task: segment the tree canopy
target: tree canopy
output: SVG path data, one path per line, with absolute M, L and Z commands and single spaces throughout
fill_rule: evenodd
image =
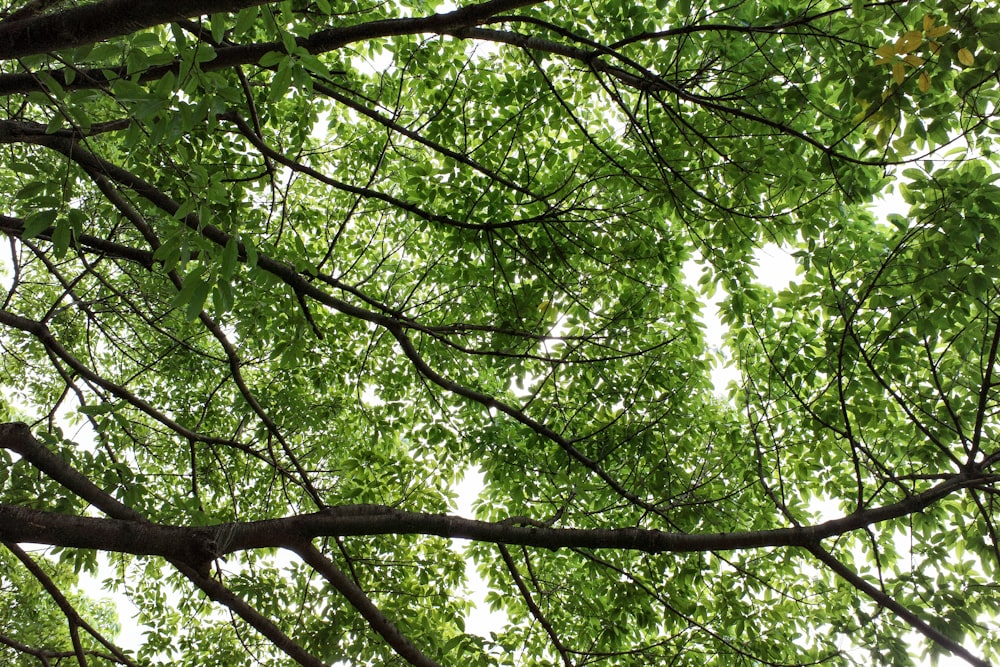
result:
M 646 0 L 427 2 L 423 0 L 0 0 L 0 227 L 9 248 L 0 315 L 0 542 L 0 655 L 6 664 L 181 665 L 907 665 L 948 653 L 980 666 L 1000 657 L 998 497 L 1000 474 L 1000 188 L 993 153 L 998 131 L 1000 13 L 989 0 Z M 113 573 L 103 585 L 133 598 L 145 635 L 137 652 L 120 648 L 116 615 L 78 582 L 103 562 Z M 485 601 L 507 620 L 484 636 L 466 627 L 473 567 L 485 580 Z M 776 247 L 796 258 L 798 275 L 780 291 L 761 281 L 760 250 Z M 477 473 L 484 479 L 471 515 L 457 514 L 455 484 Z M 706 301 L 715 294 L 726 334 L 720 347 L 706 334 Z M 891 193 L 910 209 L 877 216 L 872 204 Z M 728 364 L 739 379 L 716 387 L 711 372 Z

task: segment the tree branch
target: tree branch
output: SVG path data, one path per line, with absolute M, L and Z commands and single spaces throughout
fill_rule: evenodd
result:
M 269 4 L 268 0 L 176 0 L 168 3 L 157 0 L 105 0 L 100 2 L 6 24 L 0 24 L 0 59 L 11 59 L 81 46 L 133 33 L 146 28 L 196 16 L 225 12 L 229 13 L 263 4 Z M 355 40 L 424 32 L 444 32 L 478 24 L 499 13 L 535 4 L 540 0 L 489 0 L 483 3 L 466 7 L 447 13 L 418 18 L 388 19 L 324 31 L 313 36 L 316 50 L 330 50 Z M 268 50 L 285 50 L 279 47 Z
M 593 529 L 555 528 L 516 525 L 505 521 L 493 523 L 448 515 L 413 512 L 382 505 L 349 505 L 333 507 L 314 513 L 261 521 L 225 523 L 207 527 L 189 527 L 147 523 L 141 531 L 135 523 L 146 520 L 104 492 L 34 439 L 25 423 L 0 424 L 0 445 L 25 457 L 29 462 L 114 518 L 110 519 L 71 516 L 0 504 L 0 540 L 32 542 L 70 547 L 97 548 L 136 554 L 156 555 L 195 564 L 241 550 L 279 547 L 294 550 L 317 537 L 415 534 L 553 549 L 574 548 L 634 550 L 654 554 L 676 552 L 722 551 L 774 547 L 802 547 L 811 549 L 826 539 L 918 512 L 957 491 L 990 481 L 985 476 L 959 473 L 921 493 L 897 502 L 810 526 L 726 533 L 684 533 L 635 528 Z
M 383 614 L 362 589 L 310 543 L 306 542 L 293 549 L 303 560 L 327 580 L 365 619 L 373 630 L 385 639 L 397 654 L 416 667 L 441 667 L 438 663 L 424 654 Z
M 0 538 L 4 545 L 25 567 L 43 587 L 63 613 L 70 625 L 70 629 L 74 636 L 75 655 L 80 658 L 83 650 L 79 644 L 78 629 L 82 628 L 109 651 L 119 663 L 134 667 L 138 667 L 136 663 L 123 653 L 117 646 L 107 639 L 82 618 L 70 602 L 51 578 L 26 552 L 17 545 Z
M 96 519 L 38 512 L 18 507 L 0 506 L 0 541 L 8 541 L 8 535 L 24 535 L 23 531 L 44 533 L 52 528 L 45 523 L 53 519 L 66 530 L 66 534 L 84 544 L 90 541 L 79 528 L 83 524 L 87 529 L 101 531 L 113 541 L 127 535 L 143 534 L 145 539 L 161 540 L 170 535 L 188 545 L 163 547 L 181 557 L 177 559 L 161 554 L 196 586 L 213 600 L 225 605 L 280 649 L 305 667 L 324 667 L 323 663 L 310 654 L 282 631 L 277 625 L 248 604 L 223 585 L 208 576 L 208 565 L 218 546 L 198 535 L 204 531 L 187 529 L 153 535 L 160 528 L 137 512 L 119 502 L 65 462 L 50 452 L 34 438 L 25 423 L 0 424 L 0 446 L 20 454 L 37 468 L 114 519 Z M 139 543 L 132 541 L 132 549 L 124 552 L 153 555 Z M 197 561 L 207 553 L 208 560 Z M 29 538 L 22 541 L 35 542 Z M 15 536 L 11 541 L 20 541 Z
M 960 644 L 936 630 L 915 614 L 879 589 L 870 584 L 844 565 L 831 554 L 820 546 L 816 545 L 808 550 L 835 573 L 883 607 L 890 610 L 914 629 L 937 644 L 977 667 L 991 667 L 988 662 L 975 656 Z

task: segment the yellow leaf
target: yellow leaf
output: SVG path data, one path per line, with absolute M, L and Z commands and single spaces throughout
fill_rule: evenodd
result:
M 926 72 L 921 72 L 921 73 L 918 79 L 918 87 L 920 91 L 925 93 L 929 91 L 930 85 L 930 81 L 929 77 Z
M 929 13 L 923 17 L 923 29 L 925 32 L 933 28 L 935 20 Z
M 900 85 L 904 82 L 905 78 L 905 71 L 904 66 L 902 62 L 896 62 L 893 66 L 892 77 L 896 84 Z
M 899 38 L 894 46 L 895 52 L 898 54 L 904 54 L 909 52 L 920 46 L 923 40 L 923 33 L 920 31 L 909 31 Z
M 939 52 L 941 48 L 941 44 L 935 41 L 929 41 L 928 46 L 932 54 L 935 55 Z
M 913 67 L 920 67 L 925 63 L 924 59 L 918 56 L 911 54 L 909 54 L 904 57 L 904 61 L 909 65 Z
M 926 30 L 926 34 L 927 38 L 933 39 L 941 36 L 945 34 L 951 30 L 950 26 L 944 25 L 935 27 Z
M 974 57 L 971 51 L 967 48 L 963 48 L 959 50 L 957 55 L 959 60 L 963 65 L 968 66 L 972 66 L 974 63 Z
M 876 49 L 875 52 L 881 59 L 887 60 L 893 58 L 896 52 L 894 46 L 889 44 L 886 44 Z

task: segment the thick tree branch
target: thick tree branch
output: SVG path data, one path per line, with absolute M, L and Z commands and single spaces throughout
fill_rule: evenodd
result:
M 150 268 L 155 264 L 151 252 L 118 243 L 102 238 L 87 234 L 79 234 L 74 240 L 78 247 L 88 250 L 102 257 L 120 258 L 137 264 L 146 268 Z M 23 219 L 0 214 L 0 232 L 12 238 L 23 239 L 24 225 Z M 53 229 L 49 228 L 32 237 L 50 241 Z
M 156 0 L 105 0 L 100 2 L 15 22 L 0 24 L 0 59 L 11 59 L 81 46 L 129 34 L 150 27 L 196 16 L 225 12 L 236 12 L 242 9 L 268 3 L 268 0 L 178 0 L 171 2 Z M 481 23 L 499 13 L 535 4 L 539 0 L 489 0 L 483 3 L 462 8 L 448 13 L 419 18 L 390 19 L 324 31 L 311 38 L 315 45 L 309 44 L 310 50 L 331 50 L 347 43 L 361 39 L 427 32 L 445 32 Z
M 157 0 L 106 0 L 89 4 L 31 18 L 0 24 L 0 59 L 11 59 L 81 46 L 128 34 L 157 25 L 204 14 L 238 11 L 243 8 L 266 4 L 269 0 L 178 0 L 174 2 L 161 2 Z
M 550 528 L 518 525 L 504 521 L 494 523 L 447 515 L 406 511 L 382 505 L 352 505 L 333 507 L 319 512 L 269 520 L 220 524 L 209 527 L 186 527 L 147 523 L 141 531 L 136 525 L 140 515 L 116 501 L 35 440 L 25 424 L 14 423 L 0 426 L 0 446 L 25 456 L 33 465 L 96 505 L 116 519 L 104 519 L 57 514 L 0 504 L 0 540 L 33 542 L 78 548 L 100 548 L 127 553 L 156 555 L 193 564 L 241 550 L 279 547 L 293 549 L 318 537 L 400 534 L 414 534 L 548 548 L 624 549 L 652 553 L 718 551 L 773 547 L 812 547 L 829 538 L 922 511 L 949 494 L 986 482 L 985 476 L 959 473 L 925 491 L 893 504 L 866 510 L 811 526 L 755 531 L 720 533 L 677 533 L 637 528 L 597 529 Z
M 166 526 L 132 520 L 104 519 L 39 511 L 18 506 L 0 505 L 0 541 L 11 543 L 30 543 L 75 548 L 112 551 L 142 555 L 154 555 L 200 567 L 215 557 L 208 534 L 189 528 Z
M 0 424 L 0 446 L 20 454 L 38 469 L 113 518 L 95 520 L 106 523 L 100 526 L 89 522 L 96 519 L 63 515 L 55 515 L 69 520 L 61 524 L 67 535 L 81 542 L 81 547 L 91 540 L 85 536 L 76 522 L 82 520 L 89 529 L 106 530 L 119 534 L 148 534 L 154 541 L 166 537 L 162 532 L 153 538 L 147 531 L 158 528 L 136 511 L 122 504 L 64 461 L 50 452 L 34 438 L 25 423 Z M 323 663 L 310 654 L 282 631 L 276 624 L 249 605 L 222 584 L 208 576 L 209 564 L 218 546 L 199 534 L 182 529 L 182 533 L 170 533 L 177 539 L 186 542 L 186 546 L 164 546 L 181 558 L 164 557 L 211 599 L 225 605 L 279 648 L 305 667 L 323 667 Z M 35 541 L 29 538 L 22 540 L 18 537 L 25 531 L 38 531 L 44 533 L 49 530 L 39 513 L 19 507 L 3 506 L 0 512 L 0 541 Z M 153 555 L 136 543 L 129 553 Z M 208 560 L 198 560 L 208 555 Z
M 880 604 L 891 609 L 923 634 L 977 666 L 987 664 L 928 626 L 923 621 L 842 566 L 820 546 L 821 540 L 922 510 L 951 493 L 986 480 L 961 473 L 903 501 L 812 526 L 762 531 L 706 534 L 669 533 L 635 528 L 607 529 L 560 529 L 478 521 L 452 516 L 410 512 L 384 506 L 361 505 L 333 507 L 317 513 L 265 521 L 221 524 L 209 527 L 187 527 L 153 524 L 111 497 L 35 440 L 25 424 L 12 423 L 0 426 L 0 445 L 14 452 L 116 518 L 106 519 L 65 515 L 0 504 L 0 542 L 22 542 L 160 556 L 174 563 L 213 599 L 223 602 L 283 648 L 287 643 L 293 656 L 300 649 L 269 621 L 204 574 L 203 563 L 238 550 L 281 547 L 293 550 L 338 588 L 398 653 L 417 666 L 436 664 L 411 645 L 352 582 L 316 551 L 309 541 L 322 536 L 417 534 L 556 549 L 569 548 L 635 550 L 652 553 L 732 550 L 771 547 L 803 547 Z M 318 664 L 304 651 L 299 662 L 307 665 Z
M 897 503 L 868 510 L 811 526 L 754 531 L 719 533 L 682 533 L 636 528 L 583 529 L 522 526 L 504 522 L 486 522 L 449 515 L 405 511 L 382 505 L 342 505 L 314 513 L 260 521 L 217 524 L 208 528 L 152 524 L 140 531 L 134 521 L 71 516 L 0 504 L 0 540 L 40 543 L 68 547 L 95 548 L 196 562 L 247 549 L 290 548 L 317 537 L 392 535 L 413 534 L 551 549 L 574 548 L 632 550 L 654 554 L 737 550 L 776 547 L 810 547 L 826 539 L 921 511 L 951 493 L 984 482 L 961 473 L 923 493 Z

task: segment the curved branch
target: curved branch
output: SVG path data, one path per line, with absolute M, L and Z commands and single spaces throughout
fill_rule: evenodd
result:
M 515 524 L 511 521 L 487 522 L 448 515 L 406 511 L 383 505 L 349 505 L 333 507 L 314 513 L 261 521 L 225 523 L 207 527 L 184 527 L 150 523 L 141 515 L 117 501 L 35 440 L 25 423 L 0 424 L 0 446 L 24 456 L 34 466 L 114 518 L 104 519 L 63 515 L 0 504 L 0 539 L 85 548 L 101 548 L 130 553 L 156 555 L 193 562 L 243 550 L 279 547 L 295 550 L 316 537 L 411 534 L 548 548 L 624 549 L 649 553 L 720 551 L 773 547 L 812 547 L 824 540 L 880 523 L 913 514 L 960 490 L 998 481 L 997 477 L 958 473 L 918 494 L 892 504 L 874 508 L 810 526 L 726 533 L 686 533 L 637 528 L 597 529 L 554 528 Z M 145 522 L 143 534 L 139 534 L 137 523 Z
M 521 596 L 532 615 L 542 626 L 566 667 L 573 667 L 573 663 L 565 646 L 549 620 L 538 606 L 523 579 L 508 549 L 503 544 L 498 546 L 501 557 L 513 581 Z
M 235 12 L 245 8 L 269 3 L 274 0 L 175 0 L 169 3 L 158 0 L 104 0 L 99 2 L 19 21 L 0 24 L 0 59 L 10 59 L 76 47 L 130 34 L 150 27 L 196 16 L 224 12 Z M 307 48 L 319 50 L 332 50 L 352 41 L 423 32 L 444 32 L 480 23 L 499 13 L 535 4 L 540 0 L 489 0 L 483 3 L 462 8 L 448 13 L 419 18 L 388 19 L 323 31 L 306 40 Z M 285 50 L 277 44 L 269 45 L 268 50 Z

